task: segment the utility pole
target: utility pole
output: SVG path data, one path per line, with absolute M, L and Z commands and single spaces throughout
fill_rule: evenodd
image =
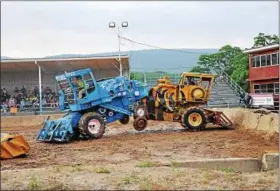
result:
M 120 31 L 120 27 L 118 24 L 117 28 L 118 36 L 118 44 L 119 48 L 118 46 L 119 51 L 119 55 L 120 71 L 120 76 L 124 75 L 123 74 L 123 68 L 121 58 L 121 52 L 120 54 L 121 50 L 121 40 Z M 115 22 L 110 22 L 109 24 L 109 28 L 116 28 L 116 26 Z M 121 27 L 123 28 L 128 27 L 128 22 L 122 22 Z

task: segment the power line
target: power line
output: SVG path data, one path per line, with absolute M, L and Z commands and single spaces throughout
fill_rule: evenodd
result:
M 199 55 L 204 54 L 209 54 L 207 53 L 197 52 L 185 51 L 177 49 L 170 49 L 164 48 L 157 46 L 147 44 L 140 42 L 130 39 L 129 39 L 125 37 L 120 36 L 121 39 L 132 42 L 132 43 L 141 44 L 139 45 L 147 46 L 153 48 L 161 49 L 165 50 L 178 52 L 190 54 L 201 54 Z

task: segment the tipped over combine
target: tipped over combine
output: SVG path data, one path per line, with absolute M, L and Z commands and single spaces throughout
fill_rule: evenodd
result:
M 153 87 L 149 90 L 149 94 L 147 98 L 146 103 L 143 107 L 145 110 L 145 115 L 148 120 L 160 120 L 169 121 L 180 122 L 185 128 L 193 130 L 203 130 L 208 122 L 218 126 L 223 127 L 231 127 L 232 123 L 222 112 L 210 110 L 202 107 L 203 105 L 207 105 L 208 100 L 214 82 L 215 76 L 211 74 L 186 73 L 182 73 L 181 78 L 178 84 L 172 84 L 168 77 L 163 78 L 158 80 L 157 86 Z
M 60 75 L 55 77 L 61 89 L 59 92 L 59 102 L 60 110 L 68 112 L 63 118 L 56 120 L 47 119 L 37 138 L 38 141 L 49 142 L 69 142 L 70 140 L 82 138 L 83 139 L 94 139 L 101 138 L 105 131 L 106 124 L 119 120 L 120 123 L 127 124 L 131 115 L 135 116 L 133 125 L 135 129 L 144 128 L 147 126 L 147 119 L 143 116 L 144 114 L 139 106 L 139 112 L 137 105 L 140 105 L 142 100 L 148 95 L 148 91 L 142 82 L 134 80 L 129 80 L 123 76 L 107 79 L 103 79 L 96 81 L 90 69 L 83 69 Z

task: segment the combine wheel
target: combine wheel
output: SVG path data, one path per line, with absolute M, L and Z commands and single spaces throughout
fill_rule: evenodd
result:
M 188 128 L 192 130 L 201 130 L 205 128 L 206 124 L 206 118 L 204 113 L 203 110 L 202 110 L 198 108 L 191 108 L 187 110 L 183 116 L 183 121 L 186 126 L 185 128 Z
M 148 123 L 147 119 L 143 117 L 138 117 L 134 120 L 133 125 L 134 129 L 138 131 L 142 131 L 143 130 L 147 127 L 147 123 Z
M 129 117 L 127 114 L 124 118 L 119 120 L 120 123 L 124 125 L 129 123 Z
M 105 124 L 104 120 L 102 116 L 98 114 L 93 112 L 90 112 L 83 115 L 79 122 L 79 131 L 82 136 L 88 138 L 92 138 L 97 139 L 102 137 L 105 131 Z
M 139 117 L 146 117 L 147 115 L 146 108 L 144 106 L 140 105 L 136 106 L 136 107 L 134 111 L 134 119 L 138 118 Z

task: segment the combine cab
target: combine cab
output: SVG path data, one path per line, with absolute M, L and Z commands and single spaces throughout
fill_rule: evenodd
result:
M 145 115 L 147 119 L 152 120 L 161 120 L 179 122 L 186 128 L 194 130 L 201 130 L 205 128 L 207 123 L 212 123 L 221 127 L 231 127 L 232 123 L 222 112 L 214 111 L 200 107 L 206 105 L 212 88 L 215 77 L 214 75 L 209 74 L 187 73 L 183 73 L 179 82 L 179 84 L 172 84 L 168 77 L 163 78 L 158 80 L 158 85 L 154 87 L 149 90 L 148 97 L 146 103 L 143 107 L 143 110 L 145 110 Z
M 122 76 L 114 78 L 96 81 L 90 69 L 84 69 L 61 75 L 55 77 L 61 89 L 59 92 L 59 106 L 61 111 L 67 111 L 68 113 L 62 118 L 58 120 L 51 120 L 48 118 L 45 123 L 37 138 L 38 141 L 51 142 L 68 142 L 73 139 L 94 139 L 101 138 L 105 131 L 106 124 L 119 120 L 118 121 L 123 124 L 128 124 L 130 115 L 135 115 L 134 128 L 142 128 L 147 126 L 147 119 L 136 114 L 142 112 L 137 110 L 142 108 L 137 106 L 144 103 L 141 102 L 148 94 L 147 88 L 142 82 L 134 80 L 129 80 Z

